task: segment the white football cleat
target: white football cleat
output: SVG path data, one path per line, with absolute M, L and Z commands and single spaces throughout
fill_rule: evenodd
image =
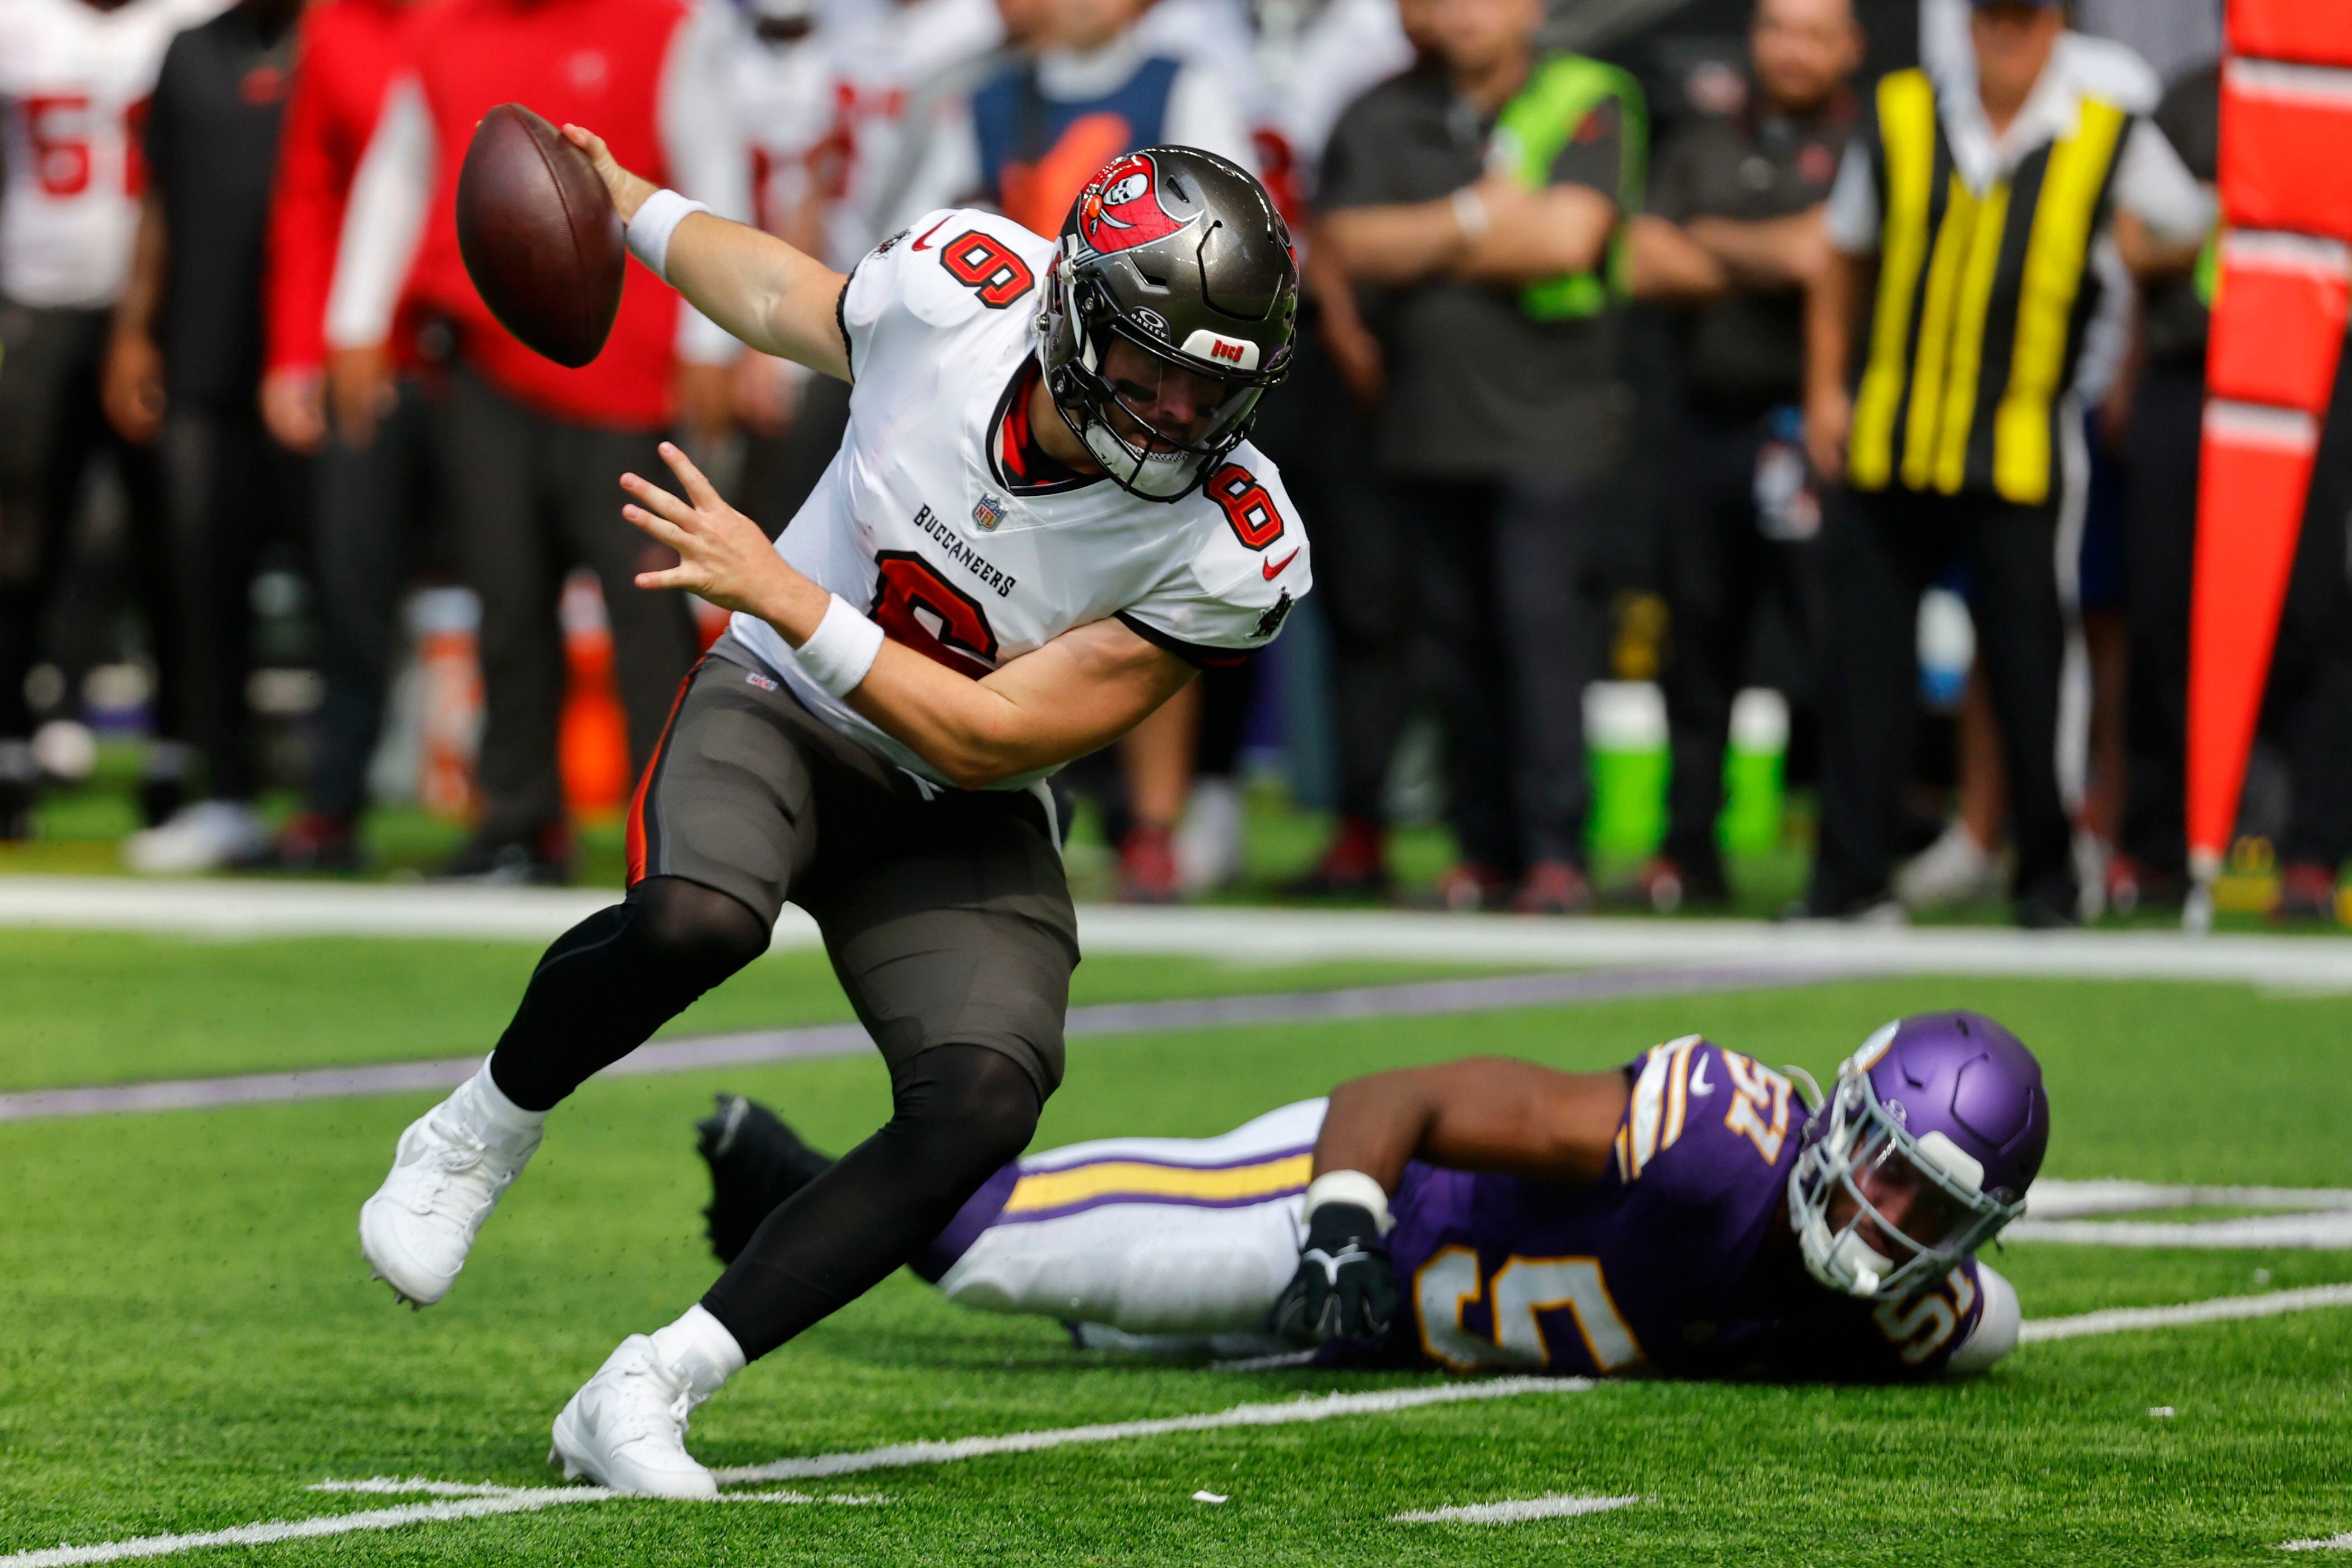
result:
M 396 1298 L 417 1309 L 437 1302 L 453 1284 L 481 1227 L 540 1144 L 543 1117 L 518 1110 L 490 1082 L 487 1067 L 404 1132 L 397 1145 L 394 1165 L 378 1191 L 362 1205 L 359 1225 L 361 1249 L 375 1277 L 389 1283 Z
M 687 1452 L 683 1440 L 691 1409 L 699 1402 L 686 1378 L 662 1360 L 650 1335 L 635 1334 L 625 1340 L 586 1385 L 572 1396 L 554 1421 L 549 1463 L 562 1463 L 567 1480 L 584 1476 L 601 1485 L 635 1495 L 681 1500 L 713 1500 L 719 1496 L 716 1478 Z

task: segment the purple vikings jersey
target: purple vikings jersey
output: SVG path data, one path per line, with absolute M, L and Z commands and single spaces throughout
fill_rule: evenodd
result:
M 1877 1380 L 1937 1372 L 1974 1329 L 1981 1303 L 1972 1259 L 1920 1296 L 1881 1304 L 1833 1294 L 1806 1275 L 1780 1207 L 1807 1113 L 1785 1076 L 1694 1035 L 1653 1048 L 1625 1069 L 1633 1087 L 1608 1169 L 1595 1186 L 1577 1187 L 1411 1164 L 1391 1205 L 1397 1223 L 1389 1239 L 1402 1300 L 1386 1355 L 1460 1369 L 1509 1367 L 1589 1375 L 1652 1369 L 1674 1375 Z

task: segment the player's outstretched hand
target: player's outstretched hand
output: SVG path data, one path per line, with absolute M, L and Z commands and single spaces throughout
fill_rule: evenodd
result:
M 664 441 L 658 450 L 686 494 L 684 500 L 632 472 L 621 476 L 620 486 L 634 500 L 622 510 L 625 520 L 678 554 L 679 564 L 664 570 L 639 572 L 634 580 L 640 589 L 686 589 L 726 610 L 746 612 L 773 621 L 789 612 L 795 587 L 815 596 L 816 615 L 822 616 L 824 601 L 822 591 L 781 559 L 757 524 L 725 502 L 701 472 L 677 445 Z
M 1274 1308 L 1273 1327 L 1276 1333 L 1303 1344 L 1376 1342 L 1387 1333 L 1394 1315 L 1397 1299 L 1389 1250 L 1380 1234 L 1379 1222 L 1369 1209 L 1355 1204 L 1325 1203 L 1315 1211 L 1297 1270 Z
M 611 196 L 620 220 L 625 226 L 647 197 L 657 188 L 651 183 L 619 165 L 603 139 L 584 127 L 566 122 L 561 129 L 565 139 L 586 153 Z

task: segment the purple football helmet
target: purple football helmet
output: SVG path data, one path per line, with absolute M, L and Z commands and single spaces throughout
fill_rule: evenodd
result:
M 1841 1066 L 1828 1100 L 1809 1120 L 1789 1187 L 1789 1210 L 1809 1271 L 1831 1289 L 1867 1299 L 1901 1300 L 1940 1278 L 2025 1210 L 2025 1192 L 2040 1168 L 2049 1136 L 2049 1115 L 2039 1061 L 2011 1032 L 1979 1013 L 1958 1011 L 1910 1016 L 1881 1027 Z

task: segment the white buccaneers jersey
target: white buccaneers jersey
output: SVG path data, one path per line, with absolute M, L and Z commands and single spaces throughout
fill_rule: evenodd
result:
M 1104 478 L 1023 479 L 1019 443 L 1007 444 L 1026 415 L 1015 392 L 1031 384 L 1038 298 L 1055 246 L 1000 215 L 967 209 L 933 212 L 866 257 L 851 276 L 840 309 L 854 378 L 848 426 L 840 451 L 775 548 L 793 567 L 873 617 L 891 639 L 977 679 L 1077 626 L 1112 617 L 1198 666 L 1237 662 L 1270 643 L 1312 580 L 1307 538 L 1272 463 L 1245 442 L 1195 492 L 1173 503 L 1140 499 Z M 937 770 L 808 679 L 772 625 L 739 613 L 732 632 L 830 726 L 918 777 L 946 785 Z M 1043 774 L 999 785 L 1024 789 Z
M 140 142 L 145 109 L 171 37 L 221 10 L 221 0 L 131 0 L 108 11 L 79 0 L 0 0 L 0 142 L 5 142 L 5 184 L 0 184 L 0 292 L 19 303 L 40 307 L 104 307 L 114 302 L 125 280 L 145 178 Z

